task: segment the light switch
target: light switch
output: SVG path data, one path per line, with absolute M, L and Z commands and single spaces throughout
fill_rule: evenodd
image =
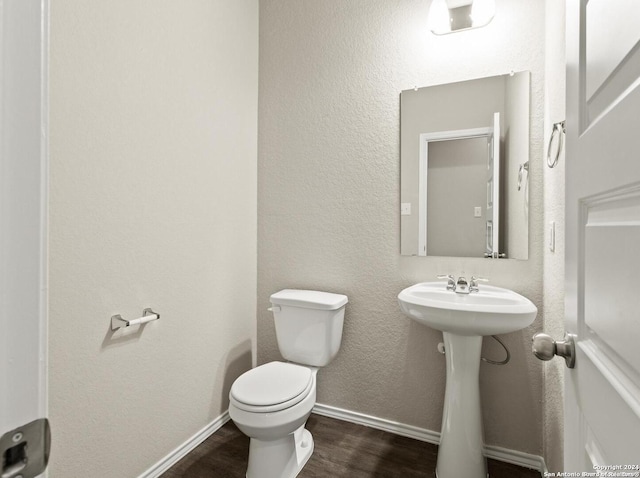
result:
M 474 207 L 474 217 L 476 218 L 480 218 L 482 215 L 482 209 L 479 205 L 478 207 Z
M 411 215 L 411 203 L 401 203 L 401 215 Z

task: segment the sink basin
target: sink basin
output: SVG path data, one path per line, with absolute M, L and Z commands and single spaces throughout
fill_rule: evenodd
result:
M 481 285 L 479 291 L 468 294 L 462 294 L 447 290 L 445 282 L 426 282 L 411 286 L 401 291 L 398 297 L 400 308 L 408 317 L 422 324 L 441 331 L 459 335 L 474 336 L 497 335 L 517 331 L 530 325 L 536 317 L 537 308 L 530 300 L 508 289 L 491 286 Z

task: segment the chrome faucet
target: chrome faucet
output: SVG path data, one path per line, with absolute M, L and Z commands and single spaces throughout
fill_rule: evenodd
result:
M 466 279 L 466 278 L 461 276 L 457 279 L 455 291 L 456 293 L 465 294 L 469 294 L 470 292 L 469 284 Z
M 456 283 L 455 278 L 451 275 L 438 275 L 437 278 L 442 280 L 444 279 L 448 280 L 446 289 L 448 290 L 455 291 L 456 289 Z
M 472 276 L 470 282 L 469 286 L 470 292 L 479 292 L 479 289 L 478 282 L 488 282 L 488 279 L 486 278 Z
M 453 275 L 438 275 L 437 278 L 440 279 L 447 279 L 447 284 L 446 289 L 460 294 L 468 294 L 474 292 L 479 292 L 478 282 L 487 282 L 489 279 L 478 277 L 472 276 L 469 282 L 465 277 L 461 276 L 456 280 Z

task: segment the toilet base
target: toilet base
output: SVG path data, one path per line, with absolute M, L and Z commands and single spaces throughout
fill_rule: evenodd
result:
M 300 472 L 313 453 L 314 445 L 313 438 L 310 432 L 303 425 L 294 432 L 281 439 L 270 441 L 265 441 L 251 438 L 250 442 L 248 466 L 245 478 L 295 478 Z

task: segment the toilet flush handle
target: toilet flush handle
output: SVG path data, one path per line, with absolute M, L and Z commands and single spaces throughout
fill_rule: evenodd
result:
M 272 305 L 272 306 L 267 308 L 268 311 L 272 312 L 276 311 L 280 311 L 281 309 L 282 308 L 278 305 Z

